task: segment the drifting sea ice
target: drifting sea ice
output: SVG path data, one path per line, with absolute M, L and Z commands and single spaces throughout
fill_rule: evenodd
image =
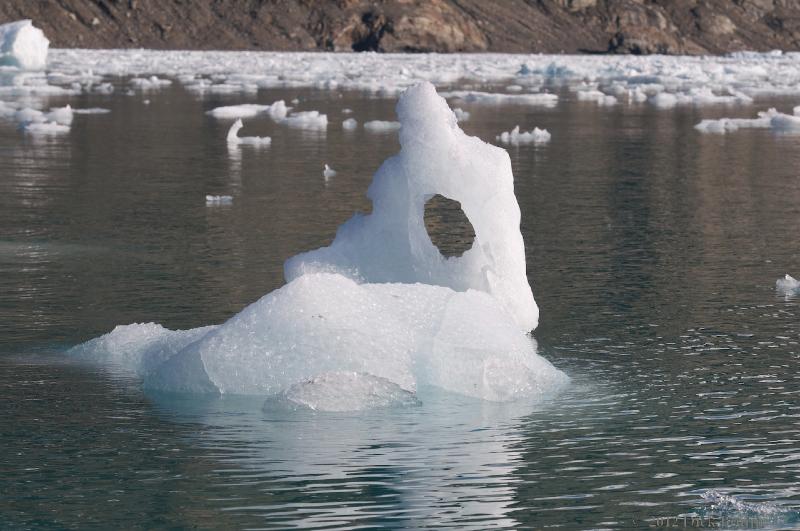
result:
M 365 122 L 363 126 L 365 130 L 375 133 L 376 132 L 391 132 L 399 130 L 401 126 L 400 122 L 390 121 L 373 120 Z
M 353 118 L 347 118 L 349 119 L 345 119 L 342 123 L 342 128 L 345 130 L 355 130 L 358 126 L 358 121 Z
M 206 206 L 216 206 L 231 205 L 233 202 L 233 197 L 228 195 L 206 195 Z
M 267 146 L 271 144 L 271 137 L 262 137 L 256 136 L 238 137 L 238 131 L 243 127 L 243 123 L 241 119 L 237 119 L 228 131 L 226 139 L 229 145 L 244 145 L 263 146 Z
M 357 215 L 340 227 L 331 246 L 291 257 L 285 264 L 286 285 L 262 297 L 220 326 L 172 333 L 155 325 L 122 325 L 103 337 L 75 347 L 71 352 L 97 361 L 124 359 L 143 377 L 145 387 L 173 392 L 228 393 L 271 396 L 267 404 L 290 402 L 298 407 L 341 411 L 415 403 L 414 394 L 419 386 L 431 386 L 468 396 L 497 401 L 549 397 L 568 382 L 568 377 L 536 353 L 536 343 L 528 334 L 538 323 L 538 311 L 526 275 L 524 244 L 519 230 L 520 212 L 514 194 L 509 154 L 459 130 L 454 114 L 430 83 L 422 83 L 405 91 L 398 104 L 401 152 L 382 163 L 367 193 L 374 205 L 370 215 Z M 444 258 L 426 233 L 423 216 L 425 202 L 436 193 L 459 201 L 475 230 L 474 246 L 459 257 Z
M 459 122 L 463 122 L 469 120 L 470 116 L 470 113 L 460 108 L 454 108 L 453 111 L 456 117 L 456 118 Z
M 303 111 L 290 114 L 278 122 L 292 127 L 308 129 L 315 129 L 326 130 L 328 122 L 327 115 L 319 113 L 318 111 Z
M 549 142 L 551 138 L 551 134 L 545 129 L 534 128 L 532 131 L 524 132 L 520 132 L 520 126 L 517 126 L 509 132 L 504 132 L 497 136 L 496 140 L 503 143 L 517 146 L 521 144 L 539 144 Z
M 709 119 L 703 120 L 695 126 L 695 129 L 704 133 L 726 133 L 736 131 L 740 129 L 751 128 L 771 129 L 774 131 L 793 132 L 800 131 L 800 116 L 797 116 L 798 111 L 798 107 L 794 107 L 794 111 L 795 115 L 791 115 L 780 113 L 774 107 L 758 113 L 758 118 L 749 119 L 745 118 L 733 118 Z
M 787 274 L 786 273 L 785 277 L 781 278 L 776 281 L 776 290 L 780 293 L 788 297 L 800 295 L 800 281 Z
M 326 180 L 336 175 L 337 173 L 336 171 L 327 164 L 325 164 L 324 167 L 323 171 L 323 175 Z
M 270 105 L 249 104 L 245 104 L 217 107 L 205 113 L 219 119 L 251 118 L 263 113 L 267 113 L 272 118 L 277 121 L 281 120 L 285 118 L 289 109 L 283 100 L 279 100 Z
M 0 66 L 11 66 L 26 70 L 43 70 L 46 65 L 49 45 L 49 41 L 41 30 L 33 26 L 31 20 L 22 20 L 0 25 Z

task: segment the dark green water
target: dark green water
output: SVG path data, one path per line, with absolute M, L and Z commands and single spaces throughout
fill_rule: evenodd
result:
M 798 301 L 775 294 L 774 281 L 785 273 L 800 274 L 800 138 L 751 129 L 723 136 L 699 134 L 692 128 L 702 117 L 749 116 L 772 104 L 790 110 L 794 101 L 757 102 L 753 107 L 658 110 L 646 105 L 603 108 L 564 97 L 556 108 L 463 106 L 473 114 L 463 129 L 488 141 L 517 125 L 547 127 L 553 138 L 547 146 L 510 148 L 533 288 L 543 316 L 536 332 L 540 352 L 574 379 L 569 391 L 536 408 L 490 404 L 431 394 L 418 409 L 351 414 L 266 414 L 259 399 L 146 396 L 135 380 L 69 362 L 62 351 L 124 323 L 154 321 L 175 329 L 221 322 L 282 283 L 282 263 L 293 254 L 329 243 L 340 223 L 370 206 L 364 192 L 381 161 L 398 150 L 397 135 L 340 131 L 341 109 L 350 107 L 356 120 L 393 119 L 393 101 L 346 92 L 262 91 L 252 97 L 195 97 L 176 86 L 141 97 L 87 95 L 68 100 L 72 105 L 109 107 L 111 114 L 76 116 L 70 134 L 41 140 L 20 133 L 10 121 L 0 123 L 0 528 L 186 528 L 397 527 L 625 529 L 665 526 L 669 517 L 712 519 L 729 527 L 800 528 L 800 406 Z M 224 139 L 229 124 L 203 114 L 217 105 L 297 98 L 300 110 L 318 109 L 332 120 L 326 134 L 282 127 L 263 117 L 248 121 L 243 133 L 273 136 L 270 148 L 229 150 Z M 205 194 L 233 195 L 232 206 L 206 207 Z M 326 183 L 321 174 L 325 162 L 339 172 Z

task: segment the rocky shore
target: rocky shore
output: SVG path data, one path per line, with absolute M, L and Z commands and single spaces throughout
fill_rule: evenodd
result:
M 0 3 L 0 23 L 29 17 L 46 33 L 53 47 L 257 50 L 300 51 L 602 53 L 718 54 L 742 50 L 800 50 L 800 3 L 795 0 L 330 0 L 195 0 L 6 0 Z

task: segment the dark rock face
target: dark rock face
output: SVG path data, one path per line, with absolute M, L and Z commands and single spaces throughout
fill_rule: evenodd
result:
M 581 52 L 645 54 L 654 53 L 683 54 L 722 53 L 739 50 L 800 50 L 800 1 L 792 0 L 192 0 L 3 0 L 0 4 L 0 23 L 28 17 L 50 37 L 53 47 L 197 49 L 238 49 L 335 51 L 420 52 L 519 52 L 572 53 Z

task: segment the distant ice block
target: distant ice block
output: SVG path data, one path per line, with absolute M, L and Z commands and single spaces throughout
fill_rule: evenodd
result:
M 256 136 L 238 137 L 238 131 L 243 127 L 243 123 L 241 119 L 237 119 L 228 131 L 226 139 L 229 145 L 241 145 L 264 146 L 269 146 L 271 143 L 271 137 L 262 137 Z
M 327 115 L 319 113 L 318 111 L 303 111 L 301 112 L 291 113 L 281 120 L 280 123 L 296 128 L 315 129 L 326 130 L 328 123 Z
M 292 385 L 287 389 L 267 400 L 263 408 L 269 410 L 280 409 L 287 410 L 309 409 L 315 411 L 341 412 L 385 408 L 416 406 L 420 404 L 414 393 L 406 390 L 387 379 L 353 371 L 334 371 L 319 375 L 307 380 Z
M 228 195 L 206 195 L 206 206 L 212 206 L 231 205 L 233 202 L 233 197 Z
M 592 89 L 588 90 L 581 90 L 576 93 L 578 101 L 592 101 L 602 106 L 611 106 L 617 104 L 617 98 L 612 95 L 608 95 L 596 89 Z
M 800 281 L 787 274 L 782 278 L 778 279 L 776 282 L 776 290 L 780 293 L 788 297 L 793 296 L 800 295 Z
M 364 123 L 364 129 L 370 132 L 391 132 L 399 130 L 401 126 L 400 122 L 390 121 L 372 120 Z
M 70 126 L 57 123 L 53 121 L 47 122 L 46 120 L 41 122 L 31 122 L 23 125 L 23 130 L 27 133 L 38 135 L 50 135 L 66 133 L 70 132 Z
M 451 91 L 441 95 L 447 98 L 459 99 L 466 102 L 488 104 L 515 104 L 554 107 L 558 102 L 558 95 L 547 93 L 517 94 L 490 93 L 477 91 Z
M 355 119 L 351 118 L 347 118 L 349 119 L 345 119 L 342 123 L 342 128 L 345 130 L 354 130 L 358 127 L 358 123 Z
M 537 353 L 535 342 L 528 334 L 538 323 L 538 311 L 526 274 L 524 244 L 519 230 L 520 212 L 514 194 L 510 160 L 506 151 L 464 134 L 447 105 L 428 82 L 408 89 L 398 103 L 401 152 L 382 163 L 367 194 L 374 204 L 370 215 L 357 215 L 340 227 L 332 245 L 292 257 L 285 264 L 286 285 L 266 295 L 217 327 L 172 334 L 158 328 L 119 327 L 89 349 L 90 342 L 72 350 L 102 359 L 162 360 L 155 369 L 136 367 L 147 388 L 172 392 L 249 394 L 268 396 L 267 407 L 278 403 L 319 410 L 348 410 L 416 403 L 413 394 L 422 385 L 492 401 L 533 400 L 552 395 L 569 381 L 565 375 Z M 424 226 L 424 203 L 437 193 L 460 202 L 475 231 L 474 246 L 459 257 L 445 258 L 432 243 Z
M 789 132 L 793 133 L 800 132 L 800 116 L 784 114 L 779 112 L 774 108 L 771 108 L 766 111 L 759 112 L 757 118 L 750 119 L 746 118 L 732 118 L 710 119 L 703 120 L 694 127 L 699 131 L 705 133 L 727 133 L 749 128 L 771 129 L 778 132 Z
M 454 108 L 453 111 L 459 123 L 460 122 L 464 122 L 470 119 L 470 113 L 460 108 Z
M 129 81 L 130 85 L 144 91 L 156 90 L 160 88 L 172 85 L 172 81 L 168 79 L 163 79 L 156 76 L 151 76 L 147 78 L 134 78 Z
M 252 104 L 245 104 L 217 107 L 205 113 L 219 119 L 237 119 L 254 117 L 260 114 L 265 113 L 277 121 L 286 117 L 288 109 L 283 100 L 279 100 L 270 105 Z
M 551 134 L 545 129 L 534 128 L 533 130 L 525 132 L 520 132 L 520 126 L 517 125 L 515 128 L 508 132 L 504 132 L 497 136 L 496 140 L 503 143 L 512 145 L 529 144 L 540 144 L 549 142 L 551 138 Z
M 33 26 L 32 21 L 27 19 L 0 25 L 0 66 L 12 66 L 27 70 L 40 70 L 46 68 L 49 42 L 41 30 Z
M 76 108 L 71 110 L 75 114 L 106 114 L 111 112 L 110 109 L 97 107 L 90 108 Z
M 336 175 L 338 173 L 327 164 L 324 165 L 323 175 L 326 180 Z

